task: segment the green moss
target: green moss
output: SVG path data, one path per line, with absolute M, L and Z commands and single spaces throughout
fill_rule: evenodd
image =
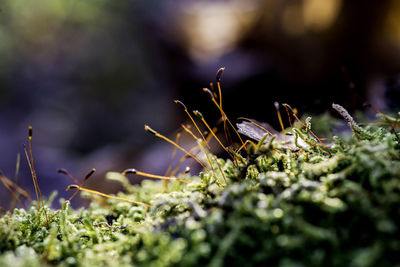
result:
M 121 183 L 126 188 L 119 196 L 152 204 L 151 208 L 111 199 L 104 199 L 109 206 L 104 206 L 95 201 L 86 209 L 73 209 L 67 204 L 60 212 L 47 208 L 47 214 L 54 217 L 47 227 L 44 213 L 33 206 L 27 210 L 17 209 L 0 217 L 0 266 L 130 266 L 134 265 L 147 266 L 222 266 L 244 266 L 259 265 L 282 266 L 390 266 L 399 265 L 400 235 L 398 223 L 400 219 L 400 155 L 399 138 L 391 128 L 361 127 L 350 120 L 355 136 L 342 139 L 336 136 L 327 147 L 322 146 L 310 133 L 310 119 L 305 126 L 292 131 L 299 147 L 289 147 L 275 138 L 267 144 L 259 143 L 248 155 L 235 162 L 228 160 L 218 160 L 224 173 L 225 182 L 215 163 L 214 173 L 209 169 L 204 170 L 197 176 L 183 175 L 190 183 L 170 182 L 166 190 L 163 182 L 144 180 L 141 185 L 131 185 L 125 177 L 115 173 L 108 173 L 107 178 Z M 216 179 L 224 184 L 223 188 L 216 183 Z

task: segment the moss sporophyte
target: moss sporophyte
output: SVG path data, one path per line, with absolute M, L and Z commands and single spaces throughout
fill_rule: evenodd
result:
M 311 117 L 301 120 L 296 110 L 287 104 L 282 104 L 288 116 L 289 127 L 285 129 L 278 102 L 275 104 L 282 131 L 278 132 L 267 124 L 243 117 L 235 128 L 222 108 L 221 85 L 222 68 L 217 74 L 217 89 L 203 89 L 211 98 L 221 115 L 220 135 L 199 111 L 190 112 L 180 100 L 174 101 L 182 106 L 190 124 L 183 124 L 174 141 L 145 125 L 149 133 L 170 143 L 173 148 L 171 163 L 164 175 L 149 174 L 135 169 L 107 173 L 106 179 L 121 183 L 125 191 L 110 195 L 84 187 L 85 183 L 93 173 L 94 168 L 80 182 L 64 169 L 58 170 L 74 182 L 66 190 L 74 190 L 69 200 L 60 200 L 60 210 L 49 208 L 55 194 L 45 199 L 40 192 L 40 179 L 36 175 L 32 149 L 32 127 L 29 128 L 29 146 L 24 150 L 31 172 L 36 194 L 36 201 L 31 201 L 31 196 L 14 181 L 1 174 L 0 180 L 13 196 L 12 205 L 31 203 L 29 208 L 17 208 L 3 214 L 0 220 L 0 266 L 172 266 L 386 266 L 400 265 L 400 234 L 398 224 L 400 220 L 400 161 L 399 136 L 400 114 L 393 116 L 385 115 L 377 111 L 378 121 L 367 124 L 358 124 L 342 106 L 333 103 L 333 109 L 338 111 L 353 133 L 322 139 L 314 132 Z M 88 208 L 72 209 L 69 201 L 79 193 L 82 197 L 95 199 Z M 212 139 L 228 154 L 227 159 L 217 158 L 210 143 Z M 194 144 L 190 149 L 178 143 L 184 133 L 194 138 Z M 126 175 L 149 177 L 136 186 L 130 183 Z M 191 175 L 189 165 L 197 163 L 204 168 L 198 175 Z M 174 160 L 178 149 L 186 153 L 180 160 Z M 242 137 L 251 138 L 243 142 Z

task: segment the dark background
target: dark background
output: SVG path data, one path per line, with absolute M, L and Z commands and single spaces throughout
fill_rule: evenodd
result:
M 132 167 L 162 175 L 167 167 L 172 147 L 148 134 L 142 128 L 146 124 L 173 139 L 181 123 L 187 121 L 181 108 L 173 103 L 174 98 L 182 100 L 190 110 L 199 109 L 213 126 L 218 119 L 218 111 L 201 89 L 215 81 L 215 71 L 224 65 L 226 69 L 223 75 L 223 107 L 232 120 L 243 115 L 278 126 L 273 101 L 289 103 L 300 111 L 317 114 L 329 111 L 332 102 L 340 103 L 351 111 L 364 109 L 362 105 L 367 100 L 383 112 L 398 111 L 400 71 L 400 1 L 288 0 L 232 1 L 147 1 L 12 0 L 2 0 L 0 6 L 0 168 L 7 177 L 13 178 L 17 153 L 21 153 L 21 165 L 18 183 L 34 195 L 33 187 L 26 160 L 23 156 L 22 144 L 27 142 L 27 126 L 32 125 L 34 129 L 34 155 L 40 186 L 45 196 L 56 189 L 65 197 L 64 188 L 73 182 L 55 171 L 59 168 L 65 168 L 78 178 L 82 178 L 92 167 L 98 170 L 87 186 L 108 193 L 119 189 L 115 185 L 102 181 L 106 171 L 119 171 Z M 1 185 L 1 206 L 7 208 L 12 195 Z M 181 144 L 192 144 L 190 138 L 184 137 Z

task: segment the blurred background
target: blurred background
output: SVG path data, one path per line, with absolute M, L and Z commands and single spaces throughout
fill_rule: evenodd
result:
M 363 104 L 366 100 L 383 112 L 398 111 L 400 97 L 400 2 L 395 0 L 368 1 L 320 0 L 246 0 L 238 1 L 174 0 L 90 1 L 68 0 L 1 0 L 0 6 L 0 168 L 6 177 L 14 178 L 17 153 L 22 154 L 18 184 L 34 195 L 33 185 L 22 147 L 27 141 L 27 126 L 33 125 L 33 150 L 40 188 L 45 196 L 53 190 L 60 190 L 60 196 L 70 196 L 63 191 L 73 181 L 55 171 L 59 168 L 66 168 L 77 178 L 82 178 L 92 167 L 97 169 L 96 175 L 89 180 L 87 187 L 109 192 L 118 190 L 117 185 L 103 182 L 104 172 L 121 170 L 132 167 L 157 174 L 163 174 L 167 168 L 172 147 L 143 131 L 144 123 L 173 139 L 180 124 L 186 121 L 182 108 L 173 103 L 174 99 L 182 100 L 190 110 L 199 109 L 212 126 L 219 119 L 218 112 L 202 89 L 215 81 L 215 72 L 222 66 L 226 67 L 223 77 L 223 108 L 232 120 L 244 116 L 278 125 L 273 104 L 277 101 L 290 104 L 301 112 L 318 114 L 328 111 L 332 102 L 340 103 L 351 111 L 363 109 Z M 8 208 L 11 195 L 1 184 L 0 189 L 0 206 Z

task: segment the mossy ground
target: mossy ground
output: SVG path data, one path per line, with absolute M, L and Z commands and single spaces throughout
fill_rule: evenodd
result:
M 394 133 L 391 127 L 367 126 L 347 138 L 333 137 L 327 149 L 309 134 L 309 127 L 299 127 L 292 133 L 307 144 L 301 147 L 289 148 L 276 139 L 250 148 L 248 155 L 237 161 L 218 159 L 226 180 L 219 173 L 216 162 L 212 161 L 214 172 L 210 168 L 195 176 L 185 174 L 180 177 L 191 182 L 188 184 L 172 180 L 166 189 L 163 181 L 145 180 L 139 185 L 130 185 L 126 177 L 116 173 L 108 173 L 107 178 L 121 182 L 126 190 L 118 196 L 151 204 L 151 208 L 111 199 L 104 199 L 106 206 L 94 200 L 88 208 L 74 209 L 67 204 L 60 212 L 46 207 L 48 217 L 55 215 L 47 227 L 43 208 L 39 213 L 35 204 L 28 209 L 17 209 L 0 217 L 0 266 L 7 266 L 169 266 L 173 265 L 186 266 L 357 266 L 400 266 L 400 162 L 399 136 Z M 94 197 L 83 192 L 88 197 Z

